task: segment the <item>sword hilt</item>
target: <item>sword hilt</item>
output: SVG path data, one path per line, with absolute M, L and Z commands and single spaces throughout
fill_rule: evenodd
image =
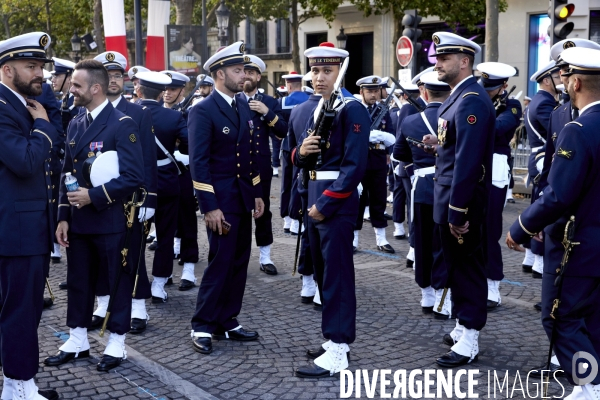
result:
M 139 273 L 136 274 L 136 275 L 132 297 L 135 298 L 137 289 L 138 281 L 139 277 Z

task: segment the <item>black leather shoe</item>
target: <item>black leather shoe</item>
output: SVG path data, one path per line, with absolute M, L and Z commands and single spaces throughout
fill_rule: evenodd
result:
M 228 332 L 214 332 L 211 337 L 216 340 L 228 340 L 226 339 L 237 341 L 249 341 L 258 340 L 259 336 L 258 332 L 252 331 L 247 331 L 243 328 L 239 328 L 241 329 L 226 331 Z
M 155 304 L 162 304 L 167 303 L 168 297 L 163 298 L 152 296 L 152 303 Z
M 377 246 L 378 250 L 382 251 L 386 253 L 395 253 L 395 250 L 390 246 L 392 245 L 387 244 L 382 246 Z
M 515 203 L 515 200 L 513 198 L 509 198 L 508 200 L 507 198 L 507 202 L 513 204 Z
M 150 235 L 148 235 L 146 239 L 146 243 L 150 243 L 154 241 L 155 237 L 156 236 Z
M 301 302 L 304 304 L 311 304 L 313 301 L 314 296 L 301 296 Z
M 370 217 L 366 218 L 363 218 L 363 222 L 370 222 L 371 221 Z
M 464 365 L 469 364 L 478 360 L 477 354 L 471 361 L 469 357 L 460 355 L 454 352 L 455 351 L 451 351 L 436 360 L 437 364 L 443 367 L 452 368 Z
M 449 346 L 455 346 L 453 345 L 457 343 L 456 342 L 452 337 L 450 334 L 444 334 L 443 339 L 443 343 Z
M 493 311 L 498 307 L 500 306 L 500 303 L 496 301 L 488 300 L 487 301 L 487 310 L 489 311 Z
M 51 257 L 51 262 L 54 264 L 60 263 L 61 259 L 61 257 Z
M 179 257 L 178 264 L 178 265 L 182 266 L 184 265 L 184 261 L 180 258 Z
M 550 366 L 550 373 L 548 373 L 547 363 L 544 363 L 544 365 L 538 367 L 531 370 L 530 371 L 528 375 L 533 377 L 536 378 L 540 378 L 541 376 L 541 372 L 543 369 L 544 373 L 544 377 L 547 377 L 548 375 L 553 376 L 565 376 L 565 372 L 561 369 L 560 365 L 558 365 L 551 363 Z
M 540 273 L 534 270 L 532 270 L 532 277 L 535 279 L 542 279 L 543 274 Z
M 539 302 L 535 304 L 534 307 L 536 310 L 541 312 L 542 310 L 542 304 L 543 303 Z
M 451 316 L 446 314 L 435 311 L 433 313 L 435 319 L 442 320 L 447 320 L 451 318 Z
M 259 269 L 269 275 L 277 275 L 277 270 L 275 266 L 271 263 L 267 264 L 261 264 Z
M 284 233 L 288 233 L 289 234 L 290 233 L 290 229 L 288 228 L 284 228 Z
M 146 329 L 147 325 L 147 319 L 132 318 L 131 321 L 130 329 L 129 333 L 134 334 L 139 334 L 143 333 Z
M 58 400 L 59 398 L 57 391 L 53 390 L 38 390 L 38 394 L 46 399 L 51 400 Z
M 43 308 L 45 309 L 51 307 L 53 304 L 53 300 L 50 298 L 44 298 L 44 303 Z
M 306 353 L 307 357 L 312 358 L 310 359 L 315 359 L 324 354 L 327 351 L 321 346 L 319 346 L 319 348 L 315 350 L 307 350 Z M 347 352 L 347 358 L 349 362 L 350 360 L 350 352 Z
M 93 315 L 92 318 L 90 328 L 91 330 L 99 328 L 103 324 L 104 318 L 105 317 L 100 317 L 96 315 Z
M 290 234 L 293 236 L 297 236 L 298 234 L 299 233 L 295 232 L 290 231 Z
M 394 218 L 386 212 L 384 212 L 384 218 L 387 220 L 391 220 Z
M 406 262 L 406 268 L 413 268 L 414 262 L 415 261 L 411 260 L 407 259 Z
M 313 306 L 314 310 L 319 311 L 321 311 L 322 313 L 323 308 L 322 304 L 315 303 L 313 300 Z
M 74 353 L 66 352 L 59 350 L 56 355 L 48 357 L 44 360 L 44 364 L 48 366 L 58 366 L 66 363 L 76 358 Z M 89 357 L 89 350 L 79 352 L 77 358 L 85 358 Z
M 194 350 L 200 353 L 205 354 L 210 354 L 212 351 L 212 341 L 210 337 L 194 337 L 193 340 L 193 346 Z
M 105 354 L 97 365 L 97 371 L 103 372 L 107 372 L 114 368 L 118 367 L 121 363 L 123 360 L 123 358 L 118 358 L 110 356 Z
M 295 374 L 297 377 L 313 379 L 317 379 L 331 377 L 330 371 L 322 368 L 314 364 L 312 364 L 307 366 L 298 368 L 296 369 Z M 333 375 L 335 376 L 339 376 L 339 372 Z
M 394 235 L 394 238 L 397 240 L 402 240 L 406 239 L 406 235 L 404 234 L 402 235 Z
M 522 264 L 522 268 L 523 272 L 527 273 L 531 273 L 532 271 L 533 266 L 531 265 Z
M 68 289 L 67 288 L 67 283 L 65 280 L 64 282 L 60 282 L 58 286 L 59 286 L 59 289 L 64 290 Z
M 425 314 L 429 314 L 433 313 L 433 306 L 429 307 L 423 307 L 422 305 L 422 313 Z
M 156 250 L 157 246 L 157 242 L 155 241 L 154 241 L 148 246 L 148 250 L 151 250 L 152 251 Z
M 169 277 L 166 283 L 165 282 L 165 286 L 169 286 L 173 285 L 173 281 L 172 277 Z
M 180 291 L 186 291 L 194 288 L 195 286 L 194 282 L 185 279 L 181 279 L 178 289 Z
M 358 250 L 359 249 L 355 246 L 353 246 L 353 254 L 357 252 Z

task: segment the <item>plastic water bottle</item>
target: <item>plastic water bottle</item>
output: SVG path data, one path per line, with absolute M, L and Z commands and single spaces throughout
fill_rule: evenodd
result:
M 69 172 L 65 173 L 65 178 L 64 182 L 67 190 L 69 192 L 77 191 L 79 187 L 79 185 L 77 179 Z

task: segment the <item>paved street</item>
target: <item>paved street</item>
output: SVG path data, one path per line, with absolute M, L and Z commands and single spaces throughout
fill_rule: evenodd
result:
M 271 254 L 280 274 L 269 277 L 259 270 L 257 247 L 253 248 L 243 308 L 239 320 L 247 328 L 259 331 L 261 340 L 254 342 L 215 342 L 212 355 L 202 355 L 192 351 L 190 335 L 190 321 L 195 305 L 197 290 L 178 292 L 177 287 L 182 269 L 175 261 L 174 285 L 168 288 L 169 300 L 165 305 L 148 304 L 150 319 L 147 331 L 139 336 L 127 335 L 128 360 L 110 373 L 97 372 L 95 366 L 101 356 L 108 335 L 103 339 L 92 333 L 92 357 L 57 367 L 44 367 L 42 360 L 54 353 L 67 337 L 66 316 L 66 291 L 58 290 L 58 283 L 66 277 L 66 260 L 51 267 L 51 282 L 56 298 L 55 305 L 43 313 L 39 329 L 40 351 L 40 370 L 37 379 L 39 388 L 56 388 L 63 399 L 334 399 L 340 396 L 340 379 L 305 380 L 294 377 L 292 369 L 307 362 L 304 350 L 321 345 L 320 324 L 321 314 L 310 306 L 300 303 L 301 278 L 291 276 L 296 239 L 284 233 L 278 211 L 280 179 L 274 177 L 271 197 L 275 240 Z M 366 223 L 361 234 L 360 251 L 354 256 L 358 305 L 356 342 L 351 345 L 350 370 L 361 369 L 436 369 L 435 359 L 449 350 L 440 340 L 454 327 L 454 321 L 440 321 L 421 313 L 419 288 L 414 282 L 413 272 L 404 265 L 409 243 L 392 239 L 393 223 L 387 229 L 389 241 L 396 250 L 395 256 L 376 251 L 374 231 Z M 532 306 L 540 300 L 541 281 L 521 272 L 522 253 L 509 252 L 503 247 L 506 280 L 501 285 L 503 305 L 488 316 L 488 323 L 481 333 L 479 361 L 468 368 L 480 370 L 477 391 L 481 398 L 487 398 L 487 376 L 489 370 L 509 371 L 511 391 L 516 372 L 520 370 L 522 382 L 526 385 L 526 371 L 545 362 L 548 341 L 540 323 L 540 315 Z M 195 270 L 199 281 L 206 264 L 208 248 L 203 222 L 199 217 L 200 262 Z M 508 204 L 504 213 L 505 231 L 530 200 L 517 200 L 517 204 Z M 558 384 L 550 384 L 550 395 L 561 396 L 562 390 Z M 147 250 L 146 255 L 150 275 L 153 253 Z M 525 398 L 524 394 L 517 390 L 510 398 Z M 536 386 L 529 382 L 530 394 L 534 398 Z M 506 398 L 506 389 L 495 398 Z M 565 379 L 566 395 L 571 391 Z M 374 397 L 379 398 L 379 386 Z

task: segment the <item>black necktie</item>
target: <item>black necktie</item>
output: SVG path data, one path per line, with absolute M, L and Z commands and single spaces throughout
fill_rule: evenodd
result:
M 573 109 L 572 112 L 572 118 L 574 122 L 579 116 L 579 110 L 577 109 Z
M 236 103 L 235 98 L 233 99 L 232 100 L 231 106 L 236 113 L 237 113 Z
M 373 105 L 369 105 L 368 108 L 369 115 L 371 115 L 373 111 Z
M 93 118 L 91 114 L 92 113 L 87 113 L 87 127 L 88 127 L 92 124 L 93 120 Z

